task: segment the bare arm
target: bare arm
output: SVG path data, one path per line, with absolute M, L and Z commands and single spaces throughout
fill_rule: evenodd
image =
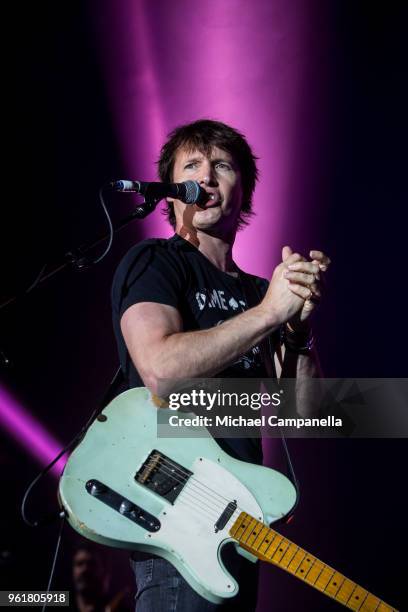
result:
M 240 356 L 267 336 L 283 322 L 288 319 L 303 306 L 304 300 L 289 289 L 289 281 L 284 277 L 287 262 L 276 267 L 267 292 L 261 304 L 234 317 L 211 329 L 188 332 L 184 332 L 180 314 L 176 308 L 162 304 L 144 302 L 133 305 L 126 310 L 121 319 L 121 329 L 129 354 L 145 385 L 155 394 L 161 396 L 167 395 L 168 388 L 159 382 L 164 379 L 171 380 L 199 377 L 211 377 L 235 362 Z M 301 256 L 293 253 L 289 261 L 299 261 Z
M 310 418 L 317 415 L 319 410 L 322 390 L 320 383 L 316 380 L 323 376 L 317 351 L 314 346 L 309 355 L 297 354 L 287 350 L 282 345 L 282 360 L 275 359 L 275 365 L 278 378 L 285 378 L 296 379 L 296 412 L 301 416 Z
M 142 302 L 134 305 L 127 309 L 121 320 L 121 329 L 130 355 L 145 384 L 154 393 L 160 396 L 166 395 L 166 386 L 159 382 L 164 379 L 173 380 L 188 378 L 213 376 L 233 363 L 244 353 L 257 344 L 275 328 L 271 323 L 261 307 L 252 308 L 224 322 L 219 326 L 206 330 L 183 332 L 180 313 L 174 307 L 155 303 Z

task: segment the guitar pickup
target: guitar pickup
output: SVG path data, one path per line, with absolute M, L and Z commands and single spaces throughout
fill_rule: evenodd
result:
M 232 500 L 234 501 L 228 503 L 228 504 L 217 521 L 214 526 L 215 533 L 216 533 L 224 528 L 237 508 L 237 504 L 236 500 Z

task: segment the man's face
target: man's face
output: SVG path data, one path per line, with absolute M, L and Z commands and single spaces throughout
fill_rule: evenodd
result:
M 235 233 L 242 204 L 242 195 L 241 176 L 237 165 L 230 153 L 214 146 L 208 156 L 197 150 L 192 151 L 184 148 L 179 149 L 176 154 L 172 180 L 177 183 L 189 180 L 197 181 L 213 198 L 208 201 L 203 208 L 197 206 L 191 207 L 178 200 L 173 200 L 176 219 L 176 231 L 186 222 L 184 215 L 186 208 L 193 208 L 190 224 L 196 229 L 204 231 L 208 230 L 222 237 Z
M 103 589 L 103 573 L 100 560 L 94 555 L 88 551 L 83 549 L 80 549 L 75 553 L 72 566 L 74 587 L 75 585 L 76 592 L 88 595 L 100 594 Z

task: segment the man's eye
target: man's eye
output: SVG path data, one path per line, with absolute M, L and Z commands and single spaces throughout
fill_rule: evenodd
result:
M 197 163 L 195 162 L 189 162 L 191 163 L 187 163 L 184 168 L 187 169 L 189 169 L 197 166 Z
M 217 167 L 221 167 L 221 169 L 223 169 L 230 170 L 231 168 L 230 164 L 229 164 L 225 162 L 218 162 L 217 165 Z

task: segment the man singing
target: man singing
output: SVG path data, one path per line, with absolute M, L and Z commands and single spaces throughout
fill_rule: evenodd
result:
M 115 274 L 112 291 L 114 327 L 122 366 L 128 387 L 147 386 L 155 396 L 165 397 L 169 390 L 165 381 L 212 377 L 257 378 L 282 376 L 307 378 L 319 376 L 319 369 L 310 322 L 310 316 L 321 296 L 322 277 L 331 262 L 322 251 L 311 250 L 307 259 L 287 246 L 282 249 L 282 262 L 274 269 L 270 282 L 240 270 L 233 260 L 233 247 L 237 231 L 246 225 L 252 213 L 252 197 L 257 178 L 256 159 L 242 134 L 224 123 L 210 120 L 201 120 L 175 129 L 161 150 L 158 174 L 163 182 L 197 181 L 208 194 L 207 204 L 190 206 L 168 197 L 166 214 L 176 233 L 172 238 L 147 240 L 131 248 L 121 262 Z M 256 609 L 257 589 L 257 567 L 229 549 L 224 562 L 240 584 L 239 594 L 223 605 L 212 604 L 198 595 L 169 562 L 158 557 L 136 554 L 132 563 L 136 575 L 138 612 L 196 612 L 233 609 L 248 612 Z M 226 452 L 241 460 L 262 464 L 262 442 L 256 438 L 227 438 L 215 440 Z M 297 407 L 300 413 L 307 413 L 307 393 Z

